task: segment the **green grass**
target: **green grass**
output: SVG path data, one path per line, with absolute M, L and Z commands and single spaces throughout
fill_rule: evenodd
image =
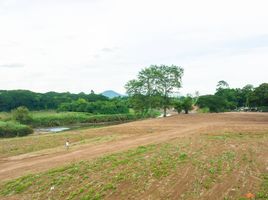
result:
M 225 140 L 223 141 L 230 140 L 245 140 L 254 138 L 259 139 L 263 138 L 267 138 L 268 136 L 266 131 L 258 133 L 250 132 L 225 132 L 218 134 L 212 134 L 206 135 L 204 136 L 211 140 Z
M 266 174 L 263 174 L 261 178 L 262 178 L 262 182 L 260 191 L 257 193 L 256 198 L 256 199 L 263 200 L 267 200 L 268 198 L 268 173 L 264 173 Z
M 200 108 L 196 111 L 199 113 L 209 113 L 210 112 L 209 108 L 205 107 L 206 108 Z

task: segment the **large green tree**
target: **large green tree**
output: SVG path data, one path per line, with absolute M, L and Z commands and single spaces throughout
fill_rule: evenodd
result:
M 256 106 L 268 106 L 268 83 L 263 83 L 256 88 L 255 89 L 252 96 L 252 101 L 255 105 Z
M 131 80 L 125 85 L 125 87 L 129 96 L 137 100 L 133 102 L 137 102 L 140 104 L 138 107 L 142 108 L 146 111 L 156 107 L 161 107 L 164 111 L 164 116 L 166 116 L 167 109 L 171 103 L 171 99 L 170 97 L 173 92 L 181 87 L 181 78 L 183 74 L 183 68 L 173 65 L 169 66 L 165 65 L 151 65 L 151 66 L 140 71 L 137 77 L 137 79 Z M 143 100 L 139 100 L 139 98 L 143 98 Z M 133 107 L 137 107 L 135 104 Z

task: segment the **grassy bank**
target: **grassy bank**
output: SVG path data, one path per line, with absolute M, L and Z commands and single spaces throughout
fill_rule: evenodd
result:
M 159 112 L 154 111 L 150 113 L 141 115 L 142 114 L 135 114 L 132 112 L 128 114 L 100 114 L 94 115 L 89 113 L 79 112 L 66 112 L 46 111 L 34 111 L 29 113 L 32 119 L 30 123 L 28 125 L 32 126 L 33 127 L 48 127 L 68 125 L 83 123 L 90 123 L 94 124 L 96 123 L 115 122 L 119 122 L 117 123 L 135 120 L 145 118 L 151 117 L 155 117 L 159 115 Z M 0 120 L 4 121 L 8 121 L 12 119 L 11 113 L 6 113 L 2 112 L 1 114 L 0 112 Z
M 25 136 L 30 134 L 33 133 L 33 129 L 30 127 L 26 125 L 24 125 L 14 122 L 10 121 L 6 122 L 0 121 L 0 138 L 9 137 Z
M 41 114 L 33 115 L 33 120 L 30 124 L 34 127 L 42 127 L 59 126 L 72 124 L 81 123 L 92 123 L 111 122 L 122 122 L 127 121 L 134 120 L 138 118 L 136 115 L 130 114 L 123 114 L 103 115 L 93 115 L 85 113 L 76 113 L 69 112 L 65 113 L 53 113 Z

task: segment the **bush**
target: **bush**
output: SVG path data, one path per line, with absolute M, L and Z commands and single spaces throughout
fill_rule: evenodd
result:
M 29 124 L 32 120 L 32 118 L 29 111 L 27 107 L 21 106 L 13 110 L 12 111 L 12 115 L 13 119 L 23 124 Z
M 212 112 L 222 112 L 226 110 L 227 104 L 226 100 L 222 97 L 215 95 L 203 95 L 205 96 L 200 96 L 196 104 L 201 108 L 209 108 L 209 111 Z
M 258 107 L 258 110 L 262 112 L 268 112 L 268 106 L 260 106 L 262 107 Z
M 204 108 L 200 108 L 196 111 L 199 113 L 209 113 L 210 112 L 209 108 L 205 107 Z
M 4 122 L 0 121 L 0 137 L 9 137 L 24 136 L 33 133 L 33 129 L 30 127 L 29 126 L 20 124 L 16 122 Z

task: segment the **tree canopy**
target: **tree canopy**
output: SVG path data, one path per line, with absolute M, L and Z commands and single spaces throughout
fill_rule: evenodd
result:
M 133 108 L 140 111 L 145 112 L 153 108 L 163 108 L 164 112 L 164 116 L 166 116 L 166 112 L 167 108 L 171 105 L 171 99 L 170 97 L 173 92 L 181 87 L 181 79 L 183 75 L 183 68 L 173 65 L 169 66 L 165 65 L 151 65 L 150 67 L 142 69 L 138 74 L 137 79 L 131 80 L 125 85 L 127 92 L 131 99 L 130 101 L 133 106 Z
M 216 93 L 213 95 L 204 95 L 199 97 L 197 104 L 200 108 L 209 108 L 210 112 L 220 112 L 224 111 L 237 110 L 238 108 L 245 107 L 246 109 L 259 110 L 268 110 L 268 83 L 264 83 L 255 88 L 254 89 L 253 85 L 248 84 L 242 88 L 230 88 L 228 83 L 224 81 L 220 81 L 217 85 Z
M 86 100 L 87 101 L 91 102 L 102 101 L 108 101 L 108 98 L 102 95 L 94 94 L 94 91 L 89 94 L 81 93 L 77 94 L 73 94 L 68 92 L 64 93 L 51 92 L 43 93 L 36 93 L 31 91 L 25 90 L 0 90 L 0 111 L 10 111 L 20 106 L 24 106 L 31 110 L 33 110 L 58 109 L 59 105 L 63 103 L 75 101 L 81 98 Z

